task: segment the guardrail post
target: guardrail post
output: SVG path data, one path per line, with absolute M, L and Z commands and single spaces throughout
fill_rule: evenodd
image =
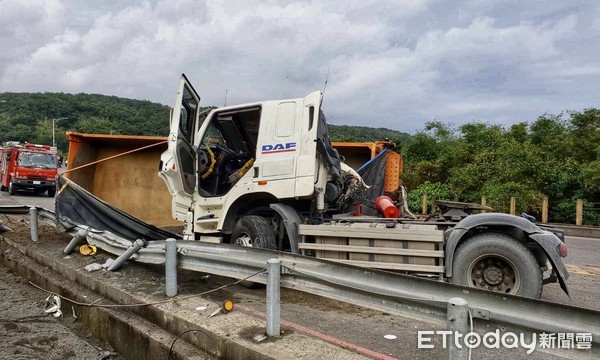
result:
M 466 334 L 470 333 L 469 326 L 469 313 L 468 302 L 461 298 L 456 297 L 448 299 L 447 312 L 447 316 L 448 330 L 453 332 L 450 336 L 451 338 L 449 342 L 449 360 L 464 360 L 468 359 L 469 349 L 462 340 Z M 460 348 L 457 345 L 454 334 L 458 333 L 462 335 L 459 342 Z
M 486 198 L 487 197 L 483 196 L 481 198 L 481 204 L 482 206 L 486 206 Z M 486 210 L 481 210 L 481 213 L 486 213 Z
M 38 231 L 38 217 L 37 208 L 35 207 L 30 207 L 30 227 L 31 237 L 32 241 L 36 242 L 39 240 Z
M 422 215 L 427 215 L 427 196 L 425 193 L 422 197 Z
M 126 261 L 143 247 L 144 243 L 144 241 L 138 238 L 135 242 L 108 267 L 108 271 L 114 271 L 120 268 L 123 264 Z
M 583 209 L 583 203 L 581 199 L 577 199 L 576 216 L 576 225 L 580 226 L 582 225 Z
M 72 239 L 62 252 L 65 254 L 70 254 L 81 241 L 87 236 L 88 230 L 80 229 L 77 233 Z
M 543 224 L 547 224 L 548 220 L 548 197 L 543 197 L 542 202 L 542 222 Z
M 165 240 L 165 264 L 166 296 L 172 297 L 177 295 L 177 248 L 176 239 L 170 238 Z
M 515 215 L 516 211 L 516 199 L 515 197 L 511 197 L 510 200 L 510 213 L 511 215 Z
M 267 261 L 267 271 L 268 269 L 267 284 L 266 311 L 267 324 L 266 329 L 268 336 L 278 338 L 280 335 L 280 284 L 281 262 L 279 259 L 273 258 Z

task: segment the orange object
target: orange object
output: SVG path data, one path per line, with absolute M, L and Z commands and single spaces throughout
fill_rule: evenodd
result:
M 352 212 L 352 216 L 357 217 L 363 216 L 362 212 L 362 208 L 363 204 L 361 203 L 356 203 L 355 205 L 354 203 L 355 210 L 356 211 Z
M 384 217 L 387 218 L 398 218 L 399 214 L 399 211 L 397 207 L 395 207 L 390 197 L 386 196 L 381 196 L 376 199 L 375 204 L 378 210 L 383 213 Z
M 74 132 L 67 132 L 67 138 L 69 142 L 68 165 L 65 176 L 69 179 L 104 201 L 146 222 L 162 227 L 181 226 L 181 222 L 172 218 L 171 210 L 172 197 L 162 179 L 157 176 L 161 153 L 167 149 L 167 138 L 155 136 L 140 136 L 97 134 L 85 134 Z
M 332 142 L 333 146 L 344 159 L 345 163 L 354 169 L 358 169 L 362 165 L 376 156 L 388 146 L 392 143 L 388 141 L 379 141 L 375 142 Z M 403 158 L 396 152 L 392 151 L 388 151 L 386 161 L 385 175 L 384 192 L 388 194 L 400 193 L 400 181 L 403 164 Z

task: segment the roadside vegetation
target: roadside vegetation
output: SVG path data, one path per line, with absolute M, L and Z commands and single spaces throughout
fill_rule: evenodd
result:
M 531 123 L 522 122 L 508 127 L 477 122 L 470 123 L 456 127 L 437 121 L 427 123 L 425 128 L 400 145 L 404 161 L 403 181 L 410 193 L 409 206 L 413 209 L 421 209 L 421 196 L 426 193 L 429 198 L 466 201 L 479 203 L 482 196 L 486 196 L 487 204 L 498 211 L 508 212 L 511 197 L 517 197 L 517 213 L 524 211 L 540 218 L 542 197 L 549 197 L 549 221 L 575 223 L 577 199 L 583 199 L 583 224 L 600 225 L 600 109 L 587 109 L 583 111 L 554 115 L 543 115 Z
M 395 142 L 404 159 L 403 183 L 409 191 L 409 207 L 420 210 L 422 194 L 427 194 L 429 199 L 481 202 L 481 196 L 486 196 L 488 205 L 499 211 L 508 211 L 510 197 L 517 197 L 517 212 L 524 211 L 539 217 L 542 197 L 548 196 L 550 206 L 550 221 L 574 223 L 577 198 L 584 201 L 584 223 L 600 225 L 600 109 L 588 109 L 580 112 L 569 112 L 557 115 L 544 114 L 531 123 L 523 122 L 507 127 L 479 122 L 473 122 L 457 127 L 437 121 L 428 122 L 423 129 L 412 136 L 395 130 L 358 126 L 330 125 L 330 134 L 333 141 L 364 142 L 387 139 Z M 167 136 L 170 107 L 156 103 L 95 94 L 33 93 L 0 93 L 0 142 L 12 140 L 46 144 L 52 144 L 52 118 L 55 124 L 56 143 L 61 153 L 66 154 L 68 146 L 64 132 L 68 130 L 88 133 Z

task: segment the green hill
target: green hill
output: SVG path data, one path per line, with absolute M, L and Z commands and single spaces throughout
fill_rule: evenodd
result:
M 169 107 L 147 101 L 135 100 L 95 94 L 33 93 L 0 93 L 0 141 L 14 140 L 48 144 L 52 142 L 52 119 L 63 119 L 55 122 L 56 143 L 61 151 L 67 151 L 67 143 L 65 137 L 65 130 L 71 130 L 90 133 L 110 133 L 136 135 L 168 135 L 168 125 Z
M 335 125 L 328 124 L 329 131 L 332 141 L 361 142 L 370 142 L 380 140 L 388 139 L 398 143 L 402 143 L 407 141 L 411 138 L 409 134 L 394 130 L 383 128 L 373 128 L 361 126 Z

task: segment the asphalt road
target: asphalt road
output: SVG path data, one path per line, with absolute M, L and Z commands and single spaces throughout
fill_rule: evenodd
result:
M 399 358 L 444 358 L 448 355 L 437 347 L 435 351 L 416 350 L 416 330 L 437 330 L 445 328 L 444 324 L 434 325 L 358 307 L 343 304 L 290 290 L 283 290 L 282 295 L 282 317 L 287 320 L 357 345 Z M 600 311 L 600 283 L 600 239 L 567 237 L 569 252 L 566 262 L 571 276 L 568 282 L 571 293 L 570 297 L 563 293 L 558 284 L 545 285 L 542 299 L 563 304 L 584 307 Z M 54 210 L 54 199 L 23 192 L 14 197 L 2 192 L 0 196 L 0 204 L 17 204 L 34 205 Z M 237 288 L 226 295 L 249 307 L 264 311 L 264 293 L 260 291 Z M 536 352 L 530 355 L 519 353 L 499 351 L 486 351 L 478 348 L 474 353 L 475 358 L 484 359 L 506 358 L 555 359 L 552 355 Z M 210 285 L 217 285 L 224 280 L 211 276 Z M 386 340 L 384 335 L 397 335 L 397 340 Z M 185 289 L 186 279 L 183 275 L 179 286 Z M 196 276 L 192 276 L 191 282 L 197 281 Z
M 566 259 L 567 268 L 570 274 L 568 285 L 570 293 L 570 299 L 557 284 L 551 284 L 544 286 L 542 298 L 544 300 L 593 309 L 600 311 L 600 282 L 600 239 L 573 237 L 567 237 L 566 241 L 568 248 L 568 255 Z
M 25 191 L 17 191 L 16 195 L 11 196 L 6 192 L 0 192 L 0 204 L 30 205 L 41 207 L 50 210 L 54 211 L 55 205 L 55 201 L 54 197 L 48 197 L 47 193 L 41 194 L 34 194 L 33 192 Z

